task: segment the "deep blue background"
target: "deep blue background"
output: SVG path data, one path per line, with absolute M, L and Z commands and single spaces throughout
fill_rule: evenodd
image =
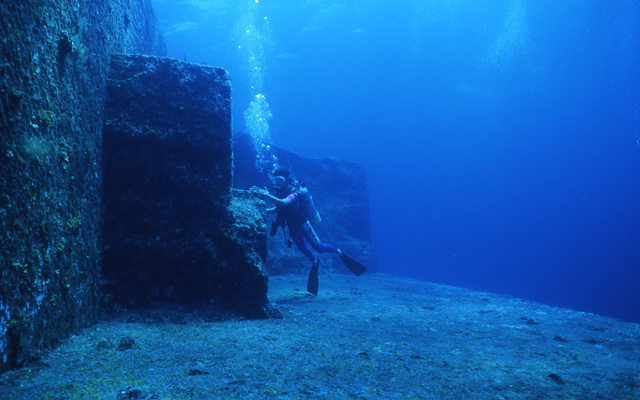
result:
M 633 0 L 606 2 L 575 0 L 441 0 L 259 0 L 153 0 L 171 57 L 223 67 L 231 72 L 234 84 L 234 127 L 244 131 L 243 113 L 256 93 L 264 94 L 271 107 L 271 141 L 301 155 L 315 157 L 338 156 L 368 166 L 373 232 L 382 272 L 490 291 L 640 322 L 640 72 L 640 6 Z

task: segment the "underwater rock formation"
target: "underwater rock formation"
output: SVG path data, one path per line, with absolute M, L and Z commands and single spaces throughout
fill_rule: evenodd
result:
M 76 2 L 45 0 L 0 1 L 0 133 L 0 360 L 0 372 L 40 356 L 42 352 L 73 332 L 96 321 L 101 290 L 101 138 L 104 91 L 111 52 L 164 55 L 166 51 L 149 0 L 108 0 L 100 2 Z
M 314 228 L 322 241 L 336 245 L 346 253 L 364 264 L 370 272 L 378 271 L 377 259 L 371 236 L 369 201 L 366 179 L 366 171 L 363 165 L 338 159 L 308 159 L 272 145 L 271 152 L 277 157 L 280 167 L 288 168 L 295 178 L 303 182 L 309 189 L 322 219 L 321 223 Z M 268 175 L 256 167 L 256 149 L 249 135 L 236 133 L 234 140 L 234 187 L 242 188 L 271 186 Z M 294 248 L 288 248 L 283 231 L 279 229 L 277 235 L 268 239 L 267 271 L 271 274 L 307 273 L 310 267 L 309 261 Z M 321 268 L 333 272 L 350 273 L 337 257 L 330 255 L 321 255 Z M 269 216 L 268 226 L 274 221 L 274 216 Z
M 229 76 L 225 70 L 164 58 L 141 56 L 113 56 L 107 87 L 107 102 L 103 135 L 105 224 L 104 257 L 105 292 L 108 303 L 139 306 L 157 302 L 200 303 L 213 301 L 215 306 L 232 309 L 248 317 L 267 317 L 270 306 L 267 297 L 267 277 L 263 267 L 266 256 L 266 228 L 263 212 L 265 203 L 253 192 L 231 191 L 232 171 L 231 86 Z

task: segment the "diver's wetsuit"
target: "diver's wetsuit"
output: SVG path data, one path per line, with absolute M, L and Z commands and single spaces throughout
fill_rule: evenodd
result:
M 278 220 L 285 220 L 289 228 L 289 233 L 292 240 L 296 246 L 310 261 L 315 262 L 316 257 L 308 246 L 309 243 L 318 253 L 328 253 L 340 254 L 339 250 L 335 246 L 321 242 L 311 224 L 305 216 L 300 211 L 301 196 L 294 191 L 287 196 L 291 201 L 290 205 L 277 207 Z

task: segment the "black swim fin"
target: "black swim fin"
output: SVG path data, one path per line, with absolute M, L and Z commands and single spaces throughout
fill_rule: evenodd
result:
M 307 286 L 307 291 L 312 294 L 317 295 L 319 287 L 319 279 L 318 275 L 319 271 L 319 259 L 315 259 L 317 260 L 314 262 L 309 275 Z
M 347 268 L 349 268 L 351 272 L 358 276 L 362 275 L 366 270 L 366 266 L 365 268 L 362 264 L 343 253 L 341 255 L 340 253 L 340 258 Z

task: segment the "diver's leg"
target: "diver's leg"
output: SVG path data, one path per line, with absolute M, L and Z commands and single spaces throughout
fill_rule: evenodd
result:
M 304 234 L 304 229 L 302 225 L 293 225 L 289 224 L 289 233 L 291 238 L 298 249 L 301 252 L 311 261 L 315 263 L 316 261 L 316 257 L 311 250 L 307 245 L 305 241 Z
M 322 253 L 332 253 L 340 255 L 341 251 L 333 245 L 324 243 L 322 243 L 316 233 L 311 224 L 307 221 L 303 226 L 303 232 L 304 238 L 317 252 Z
M 318 293 L 319 281 L 318 277 L 320 260 L 312 252 L 307 245 L 307 241 L 305 240 L 304 229 L 303 225 L 290 226 L 290 235 L 296 246 L 313 264 L 309 274 L 307 286 L 307 291 L 315 295 Z

